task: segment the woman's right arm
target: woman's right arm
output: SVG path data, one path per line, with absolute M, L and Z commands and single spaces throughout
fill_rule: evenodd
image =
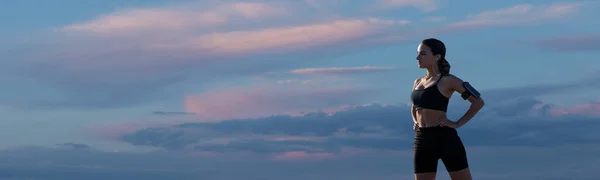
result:
M 413 105 L 411 105 L 411 113 L 414 125 L 413 126 L 413 130 L 417 130 L 416 129 L 418 126 L 416 114 L 416 108 L 413 103 Z M 417 78 L 414 82 L 412 91 L 413 90 L 415 89 L 417 84 L 421 78 Z
M 418 126 L 416 118 L 416 109 L 414 105 L 412 105 L 411 109 L 411 113 L 414 125 L 413 124 L 413 129 L 416 130 L 417 126 Z

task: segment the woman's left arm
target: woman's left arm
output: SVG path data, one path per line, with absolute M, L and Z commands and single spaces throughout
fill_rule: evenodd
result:
M 464 125 L 465 124 L 478 113 L 480 109 L 482 109 L 485 104 L 484 100 L 480 97 L 473 96 L 469 96 L 467 99 L 471 104 L 469 108 L 463 116 L 457 121 L 456 120 L 456 125 L 459 127 Z M 457 92 L 462 95 L 466 90 L 464 86 L 463 85 L 464 81 L 457 77 L 452 75 L 450 75 L 447 82 L 452 91 Z

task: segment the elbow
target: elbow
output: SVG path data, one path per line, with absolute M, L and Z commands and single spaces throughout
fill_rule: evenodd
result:
M 483 107 L 485 104 L 484 100 L 481 98 L 470 98 L 471 106 L 474 108 L 479 109 L 483 108 Z
M 482 108 L 485 106 L 485 101 L 481 98 L 479 98 L 475 103 L 476 106 L 481 109 Z

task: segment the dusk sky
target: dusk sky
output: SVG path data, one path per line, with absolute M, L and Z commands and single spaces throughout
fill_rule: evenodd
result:
M 0 179 L 94 180 L 99 179 L 129 180 L 133 179 L 280 180 L 385 180 L 413 178 L 412 154 L 413 136 L 409 96 L 414 80 L 426 72 L 417 66 L 416 49 L 422 39 L 436 37 L 445 43 L 452 74 L 470 83 L 482 93 L 486 106 L 469 123 L 458 130 L 466 146 L 472 173 L 475 179 L 487 180 L 514 179 L 574 179 L 583 180 L 600 179 L 597 169 L 600 164 L 600 37 L 600 1 L 514 0 L 491 1 L 409 0 L 240 0 L 113 0 L 91 1 L 59 0 L 48 1 L 10 0 L 0 4 L 0 112 L 3 121 L 0 130 Z M 468 103 L 455 94 L 450 104 L 448 117 L 456 121 L 468 108 Z M 440 160 L 437 179 L 450 179 Z

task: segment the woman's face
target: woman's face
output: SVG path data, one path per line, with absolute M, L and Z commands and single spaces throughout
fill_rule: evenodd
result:
M 432 67 L 435 63 L 435 61 L 437 57 L 434 55 L 433 54 L 430 48 L 424 44 L 421 43 L 418 47 L 417 54 L 418 52 L 416 59 L 418 60 L 418 64 L 419 68 L 425 68 Z

